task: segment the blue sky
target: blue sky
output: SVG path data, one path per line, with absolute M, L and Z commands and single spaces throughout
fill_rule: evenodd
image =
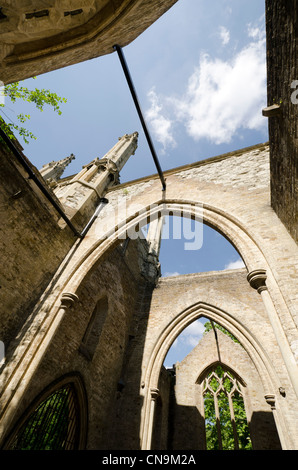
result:
M 245 147 L 268 141 L 267 120 L 262 117 L 262 108 L 266 106 L 265 1 L 259 0 L 179 0 L 170 10 L 131 44 L 123 49 L 137 93 L 162 169 L 166 170 Z M 155 173 L 156 169 L 139 121 L 117 54 L 113 53 L 25 81 L 25 86 L 50 89 L 68 100 L 61 108 L 61 117 L 49 109 L 42 113 L 22 103 L 14 104 L 6 103 L 5 113 L 15 122 L 17 113 L 26 111 L 32 115 L 27 127 L 39 138 L 28 145 L 24 144 L 24 152 L 37 168 L 50 161 L 61 159 L 73 152 L 76 158 L 66 170 L 65 175 L 77 173 L 81 167 L 96 157 L 102 157 L 116 142 L 119 137 L 127 133 L 139 131 L 139 144 L 137 152 L 127 163 L 121 174 L 121 183 Z M 183 250 L 183 240 L 166 240 L 162 242 L 161 259 L 163 275 L 221 269 L 238 266 L 239 256 L 227 241 L 212 229 L 204 227 L 203 247 L 196 252 Z

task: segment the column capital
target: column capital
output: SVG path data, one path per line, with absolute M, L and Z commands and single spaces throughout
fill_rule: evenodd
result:
M 150 390 L 151 395 L 151 399 L 152 401 L 156 401 L 156 400 L 159 396 L 159 389 L 155 388 L 154 388 Z
M 78 300 L 78 296 L 76 294 L 70 293 L 63 293 L 61 296 L 61 308 L 65 309 L 70 308 L 71 308 L 74 303 L 74 302 Z
M 271 407 L 272 410 L 276 409 L 275 408 L 275 395 L 273 394 L 268 394 L 264 396 L 264 397 L 266 401 Z
M 266 272 L 266 270 L 262 269 L 259 269 L 252 271 L 247 275 L 247 279 L 251 287 L 255 289 L 260 293 L 264 290 L 267 290 L 266 281 L 267 277 Z

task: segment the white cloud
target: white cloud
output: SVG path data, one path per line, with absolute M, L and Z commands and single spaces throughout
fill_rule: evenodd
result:
M 229 43 L 230 39 L 230 32 L 223 26 L 221 26 L 219 32 L 221 40 L 223 45 L 227 45 Z
M 178 344 L 182 345 L 182 344 L 193 347 L 197 345 L 201 338 L 204 331 L 204 325 L 199 321 L 194 321 L 194 322 L 184 329 L 176 341 L 176 347 Z
M 160 104 L 156 93 L 154 89 L 151 89 L 148 94 L 149 102 L 150 100 L 151 105 L 149 109 L 146 113 L 146 117 L 154 135 L 157 141 L 163 145 L 163 154 L 168 147 L 175 148 L 176 144 L 175 140 L 172 134 L 172 121 L 168 118 L 162 113 L 164 107 Z
M 266 56 L 265 33 L 263 29 L 249 25 L 248 30 L 249 43 L 230 59 L 225 61 L 218 58 L 213 58 L 206 54 L 201 56 L 200 62 L 189 79 L 184 96 L 160 98 L 153 89 L 149 95 L 151 102 L 151 107 L 147 114 L 153 131 L 164 148 L 177 145 L 173 136 L 173 127 L 176 121 L 182 123 L 185 127 L 188 134 L 195 140 L 206 139 L 216 144 L 229 143 L 232 139 L 241 129 L 260 130 L 267 128 L 267 121 L 262 115 L 261 110 L 266 104 Z M 223 31 L 223 39 L 228 42 L 228 31 Z
M 225 270 L 230 269 L 236 269 L 245 267 L 245 265 L 241 258 L 239 258 L 239 259 L 233 262 L 228 263 L 225 267 Z
M 164 277 L 171 277 L 180 275 L 180 273 L 178 272 L 166 272 L 164 275 Z
M 260 129 L 265 121 L 261 114 L 262 107 L 265 103 L 266 78 L 265 49 L 263 40 L 251 43 L 229 62 L 225 62 L 219 59 L 212 59 L 208 56 L 202 57 L 200 65 L 190 78 L 187 93 L 184 99 L 177 104 L 181 115 L 185 121 L 187 130 L 190 136 L 197 140 L 205 137 L 216 144 L 229 143 L 239 128 Z
M 257 25 L 252 25 L 250 22 L 247 26 L 248 36 L 253 39 L 256 40 L 260 40 L 262 41 L 265 37 L 265 30 Z M 258 20 L 261 22 L 265 21 L 263 16 Z

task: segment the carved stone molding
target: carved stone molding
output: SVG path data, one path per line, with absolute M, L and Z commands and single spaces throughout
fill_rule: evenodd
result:
M 150 391 L 151 395 L 151 399 L 152 401 L 156 401 L 159 396 L 159 389 L 155 388 L 152 388 Z
M 247 279 L 251 287 L 255 289 L 260 293 L 264 290 L 267 290 L 266 281 L 267 277 L 266 272 L 266 270 L 262 269 L 258 269 L 251 272 L 247 275 Z
M 98 167 L 101 169 L 110 173 L 113 173 L 118 174 L 118 168 L 115 162 L 109 158 L 102 158 L 98 163 Z
M 61 308 L 66 309 L 71 308 L 76 301 L 78 300 L 78 296 L 76 294 L 70 293 L 63 293 L 61 297 Z
M 275 395 L 273 394 L 268 394 L 264 397 L 266 401 L 269 405 L 270 405 L 272 410 L 276 409 L 275 408 Z

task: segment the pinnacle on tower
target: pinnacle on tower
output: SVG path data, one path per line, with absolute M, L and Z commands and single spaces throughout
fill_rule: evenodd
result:
M 71 153 L 71 155 L 65 158 L 58 161 L 53 161 L 44 165 L 43 166 L 40 171 L 40 173 L 46 182 L 47 181 L 58 181 L 61 177 L 66 168 L 75 157 L 73 153 Z
M 77 225 L 83 225 L 92 215 L 98 204 L 98 202 L 112 186 L 119 184 L 119 172 L 128 160 L 135 152 L 137 148 L 138 138 L 138 132 L 131 134 L 127 134 L 120 138 L 111 150 L 109 150 L 103 158 L 96 158 L 86 165 L 84 165 L 79 173 L 65 181 L 59 182 L 54 190 L 55 194 L 62 204 L 71 220 L 76 220 Z

